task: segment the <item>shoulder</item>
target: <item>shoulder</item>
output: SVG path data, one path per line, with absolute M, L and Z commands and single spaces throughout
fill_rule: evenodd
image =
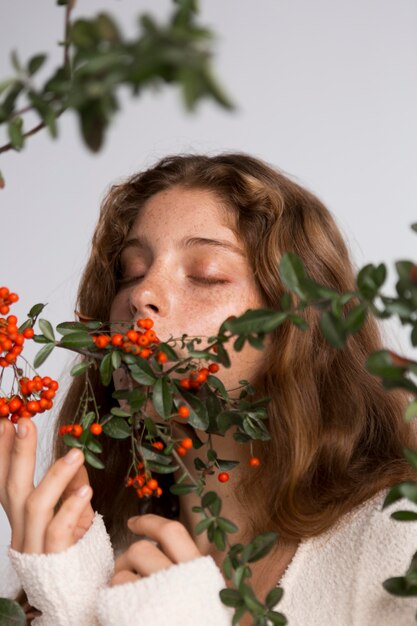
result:
M 393 519 L 390 515 L 397 510 L 408 510 L 417 511 L 417 506 L 405 499 L 400 500 L 383 510 L 383 504 L 388 490 L 383 490 L 343 516 L 327 531 L 319 536 L 303 541 L 281 582 L 284 589 L 282 609 L 286 609 L 295 626 L 302 624 L 308 619 L 310 623 L 333 624 L 336 617 L 338 625 L 360 626 L 371 624 L 382 626 L 413 624 L 417 603 L 409 598 L 399 598 L 388 593 L 382 585 L 386 579 L 405 574 L 417 549 L 417 522 L 404 522 Z

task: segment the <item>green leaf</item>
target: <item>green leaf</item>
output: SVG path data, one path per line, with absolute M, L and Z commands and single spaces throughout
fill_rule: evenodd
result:
M 337 348 L 343 348 L 347 337 L 346 331 L 342 321 L 336 317 L 330 311 L 326 311 L 321 314 L 319 325 L 326 340 L 332 345 Z
M 48 357 L 54 348 L 55 347 L 55 343 L 48 343 L 37 353 L 33 362 L 33 365 L 36 370 Z
M 406 481 L 396 485 L 390 489 L 386 496 L 382 507 L 383 509 L 395 502 L 403 498 L 406 498 L 413 502 L 417 504 L 417 483 L 410 481 Z
M 72 348 L 95 348 L 95 345 L 91 337 L 87 332 L 72 332 L 63 336 L 60 341 L 60 344 L 65 347 Z
M 91 411 L 84 415 L 80 422 L 84 430 L 84 431 L 89 428 L 89 426 L 93 423 L 96 418 L 96 416 L 95 412 Z
M 28 314 L 28 317 L 32 318 L 36 318 L 45 307 L 47 305 L 40 303 L 38 303 L 31 308 Z
M 148 466 L 151 471 L 154 471 L 161 474 L 165 474 L 172 473 L 178 470 L 181 467 L 178 465 L 163 465 L 154 461 L 150 460 L 149 462 L 148 460 Z
M 206 406 L 200 399 L 189 392 L 181 388 L 177 380 L 174 380 L 175 383 L 179 392 L 186 402 L 190 411 L 188 418 L 188 423 L 195 428 L 201 430 L 206 430 L 209 424 L 209 420 Z
M 112 356 L 110 351 L 104 357 L 100 365 L 100 378 L 103 385 L 105 386 L 109 385 L 109 384 L 112 379 L 113 368 L 112 367 Z
M 111 357 L 113 369 L 117 369 L 120 367 L 121 363 L 121 355 L 119 351 L 117 350 L 112 350 L 111 355 Z
M 64 322 L 59 324 L 56 328 L 57 332 L 62 335 L 65 335 L 73 333 L 76 331 L 81 331 L 85 333 L 86 332 L 85 325 L 80 322 Z
M 214 529 L 214 542 L 217 549 L 221 551 L 225 550 L 226 547 L 225 536 L 224 532 L 218 527 Z
M 103 450 L 102 444 L 97 440 L 97 436 L 91 435 L 91 433 L 87 433 L 92 436 L 90 436 L 85 445 L 91 452 L 100 454 Z
M 271 551 L 277 539 L 277 533 L 270 531 L 258 534 L 251 543 L 246 546 L 243 551 L 241 557 L 243 563 L 256 561 L 262 558 Z
M 8 124 L 8 135 L 11 143 L 13 147 L 18 151 L 24 146 L 23 123 L 23 119 L 20 117 L 16 117 L 11 120 Z
M 417 470 L 417 452 L 407 448 L 404 448 L 403 452 L 405 457 L 412 467 Z
M 73 366 L 70 372 L 71 376 L 77 376 L 82 374 L 89 369 L 89 368 L 93 363 L 94 362 L 90 360 L 86 360 Z
M 0 624 L 7 626 L 26 626 L 26 616 L 24 611 L 20 605 L 15 601 L 11 599 L 7 598 L 0 598 Z
M 268 611 L 267 615 L 268 619 L 272 622 L 273 626 L 284 626 L 288 623 L 286 617 L 281 613 L 272 611 Z
M 39 54 L 34 56 L 29 60 L 27 68 L 27 71 L 30 76 L 34 75 L 42 66 L 44 63 L 47 57 L 47 55 L 43 54 Z
M 219 593 L 222 603 L 230 607 L 239 607 L 243 605 L 243 599 L 239 591 L 234 589 L 226 588 L 228 589 L 222 589 Z
M 365 320 L 367 314 L 368 306 L 362 303 L 351 309 L 346 319 L 346 326 L 349 333 L 354 333 L 358 331 L 362 326 Z
M 165 419 L 168 419 L 170 417 L 173 403 L 171 390 L 168 377 L 164 376 L 157 380 L 153 388 L 152 397 L 152 402 L 155 409 L 158 414 Z
M 130 417 L 131 415 L 132 414 L 125 411 L 119 407 L 112 407 L 110 411 L 112 415 L 119 417 Z
M 413 400 L 407 407 L 404 414 L 404 418 L 406 421 L 410 421 L 417 417 L 417 400 Z
M 395 380 L 399 380 L 404 376 L 401 367 L 394 365 L 388 350 L 379 350 L 370 354 L 366 362 L 366 369 L 371 373 L 385 378 L 389 378 Z
M 169 489 L 172 494 L 177 495 L 183 495 L 197 490 L 197 486 L 193 484 L 186 484 L 182 483 L 180 484 L 175 484 L 170 486 Z
M 224 328 L 237 335 L 247 335 L 251 333 L 268 333 L 275 329 L 287 319 L 288 314 L 284 312 L 277 312 L 272 309 L 257 309 L 253 310 L 249 309 L 245 313 L 233 320 L 223 322 Z
M 144 359 L 140 357 L 136 357 L 134 364 L 129 365 L 129 368 L 132 378 L 137 382 L 144 385 L 154 385 L 157 379 L 154 374 L 151 367 L 148 362 Z
M 282 598 L 284 592 L 283 588 L 279 587 L 275 587 L 267 594 L 265 602 L 266 606 L 270 609 L 274 608 Z
M 227 519 L 222 517 L 218 517 L 217 520 L 217 524 L 221 529 L 222 530 L 227 533 L 234 533 L 238 531 L 239 529 L 234 523 Z
M 39 322 L 39 326 L 41 330 L 45 337 L 51 341 L 55 341 L 55 337 L 52 325 L 51 326 L 50 322 L 45 319 L 39 319 L 38 322 Z
M 401 597 L 408 597 L 417 596 L 417 585 L 410 585 L 405 577 L 394 577 L 383 581 L 383 586 L 386 591 L 393 595 Z
M 77 438 L 67 433 L 63 437 L 63 441 L 67 446 L 72 447 L 82 448 L 84 447 L 82 442 Z
M 119 29 L 116 23 L 113 19 L 109 14 L 102 12 L 104 13 L 99 13 L 95 20 L 96 31 L 101 39 L 108 42 L 115 44 L 121 42 L 121 37 Z
M 198 522 L 196 525 L 194 530 L 196 534 L 200 534 L 203 532 L 211 525 L 215 522 L 215 518 L 210 517 L 206 517 Z
M 21 73 L 23 69 L 19 59 L 18 54 L 16 50 L 12 50 L 10 54 L 10 57 L 12 65 L 16 72 Z
M 205 493 L 202 499 L 201 503 L 204 508 L 208 508 L 212 515 L 216 517 L 220 514 L 222 504 L 221 500 L 217 494 L 212 491 L 208 491 L 210 492 Z
M 84 448 L 84 453 L 86 462 L 93 467 L 94 467 L 98 469 L 104 469 L 105 467 L 104 463 L 89 450 L 86 448 Z
M 408 511 L 396 511 L 391 514 L 391 518 L 401 521 L 416 521 L 417 519 L 417 514 L 416 512 Z
M 107 435 L 112 438 L 119 439 L 123 439 L 129 437 L 131 433 L 131 429 L 127 422 L 123 418 L 114 417 L 110 421 L 103 425 L 103 432 Z

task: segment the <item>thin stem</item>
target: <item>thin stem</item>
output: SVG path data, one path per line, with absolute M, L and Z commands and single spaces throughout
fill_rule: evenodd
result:
M 64 57 L 63 61 L 64 67 L 68 65 L 70 68 L 69 45 L 69 38 L 70 20 L 70 16 L 73 6 L 72 0 L 68 0 L 66 7 L 65 13 L 64 36 Z

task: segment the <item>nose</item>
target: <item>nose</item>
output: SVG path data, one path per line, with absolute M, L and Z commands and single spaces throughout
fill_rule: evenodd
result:
M 172 288 L 172 280 L 167 269 L 162 267 L 156 267 L 148 270 L 145 275 L 141 280 L 134 284 L 130 291 L 129 298 L 130 311 L 133 317 L 139 316 L 142 317 L 151 317 L 155 320 L 155 317 L 168 317 L 170 309 L 170 284 Z

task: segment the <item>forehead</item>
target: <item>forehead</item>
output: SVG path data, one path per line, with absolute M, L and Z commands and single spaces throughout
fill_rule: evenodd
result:
M 172 238 L 181 233 L 192 235 L 205 233 L 211 236 L 218 234 L 226 235 L 231 240 L 237 241 L 236 220 L 233 210 L 225 205 L 221 198 L 211 191 L 202 189 L 189 189 L 178 185 L 169 189 L 158 192 L 149 198 L 139 210 L 136 218 L 129 232 L 129 236 L 135 235 L 141 232 L 170 233 Z

